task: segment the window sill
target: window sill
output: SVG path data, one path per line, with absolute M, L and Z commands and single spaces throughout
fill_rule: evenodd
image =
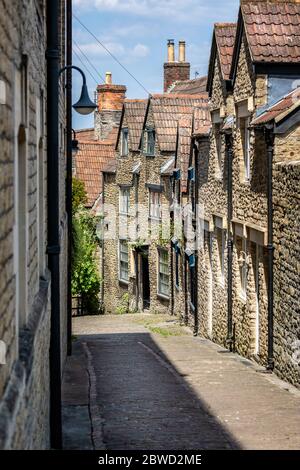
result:
M 151 153 L 147 154 L 149 153 L 144 153 L 145 158 L 146 157 L 153 158 L 155 157 L 155 154 L 149 154 Z
M 129 154 L 120 154 L 120 158 L 125 158 L 129 156 Z
M 170 297 L 160 293 L 157 293 L 157 298 L 162 300 L 169 301 L 170 299 Z
M 126 286 L 124 285 L 128 286 L 129 284 L 129 280 L 127 281 L 119 278 L 119 284 L 123 285 Z
M 240 292 L 239 295 L 239 300 L 244 304 L 248 303 L 247 302 L 247 296 L 243 294 Z
M 129 213 L 119 212 L 120 217 L 121 216 L 125 216 L 128 217 L 131 215 Z

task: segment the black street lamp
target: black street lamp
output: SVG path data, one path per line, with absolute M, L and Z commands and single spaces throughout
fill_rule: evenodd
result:
M 96 107 L 97 107 L 95 103 L 89 98 L 86 82 L 86 77 L 84 73 L 79 67 L 72 65 L 67 65 L 60 70 L 59 74 L 62 74 L 64 71 L 72 69 L 79 71 L 82 76 L 83 82 L 81 91 L 81 95 L 78 101 L 73 106 L 76 112 L 77 112 L 82 115 L 86 115 L 90 114 L 95 111 Z
M 72 352 L 72 295 L 71 291 L 72 253 L 72 177 L 73 167 L 72 163 L 73 157 L 78 151 L 78 140 L 76 140 L 76 135 L 72 127 L 72 80 L 71 73 L 73 69 L 78 71 L 81 75 L 83 81 L 80 98 L 73 106 L 76 112 L 82 115 L 87 115 L 95 111 L 97 105 L 89 98 L 86 82 L 86 77 L 83 71 L 78 67 L 71 64 L 60 69 L 59 74 L 60 75 L 67 70 L 67 83 L 66 87 L 67 91 L 67 105 L 66 134 L 67 140 L 66 187 L 66 210 L 68 218 L 68 225 L 67 229 L 68 233 L 67 242 L 68 246 L 67 287 L 67 352 L 70 356 Z M 75 138 L 72 138 L 72 131 L 75 135 Z M 71 54 L 69 54 L 70 59 L 71 61 Z

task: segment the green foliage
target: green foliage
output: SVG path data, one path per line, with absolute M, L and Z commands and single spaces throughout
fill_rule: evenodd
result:
M 87 195 L 84 184 L 83 182 L 76 178 L 73 178 L 72 183 L 72 211 L 74 216 L 77 213 L 80 208 L 82 208 L 86 205 L 87 201 Z
M 86 312 L 89 313 L 95 313 L 99 312 L 99 292 L 101 282 L 96 257 L 97 240 L 96 229 L 98 218 L 92 215 L 88 210 L 82 209 L 77 212 L 73 217 L 73 226 L 72 275 L 72 295 L 80 295 Z
M 130 313 L 129 312 L 129 294 L 127 293 L 125 293 L 122 297 L 120 305 L 116 308 L 116 313 L 121 315 L 122 314 Z

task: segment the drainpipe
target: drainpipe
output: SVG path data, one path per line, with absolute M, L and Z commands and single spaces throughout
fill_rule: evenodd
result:
M 60 322 L 60 240 L 59 193 L 59 125 L 59 105 L 58 100 L 59 78 L 59 32 L 58 28 L 59 16 L 59 0 L 47 0 L 47 48 L 46 52 L 47 70 L 47 198 L 48 220 L 48 244 L 47 248 L 48 260 L 48 266 L 51 273 L 51 320 L 50 343 L 50 439 L 51 447 L 55 449 L 62 449 L 61 394 L 61 345 Z
M 135 271 L 136 275 L 135 279 L 136 285 L 136 310 L 138 313 L 139 307 L 139 298 L 140 294 L 139 291 L 139 256 L 138 251 L 139 250 L 135 249 Z M 136 219 L 136 223 L 140 222 L 139 221 L 139 216 L 138 205 L 139 201 L 138 197 L 139 181 L 139 176 L 137 173 L 135 176 L 134 174 L 135 182 L 135 199 Z
M 198 246 L 196 246 L 195 255 L 195 280 L 194 278 L 195 286 L 195 306 L 194 304 L 195 309 L 194 316 L 195 314 L 194 332 L 194 336 L 198 335 L 199 326 L 198 309 Z M 199 199 L 199 188 L 198 173 L 199 175 L 198 168 L 198 159 L 199 153 L 197 145 L 193 141 L 194 155 L 195 178 L 195 209 L 196 221 L 197 219 L 197 211 Z M 196 223 L 196 235 L 197 233 L 197 221 Z
M 100 295 L 101 299 L 102 313 L 105 313 L 104 308 L 104 271 L 105 273 L 104 264 L 105 260 L 104 249 L 104 238 L 105 240 L 104 233 L 105 228 L 104 221 L 104 216 L 105 198 L 104 194 L 105 184 L 104 179 L 105 181 L 105 173 L 102 173 L 102 208 L 103 206 L 102 223 L 101 221 L 102 226 L 101 235 L 102 235 L 101 258 L 101 290 Z
M 174 248 L 171 240 L 170 245 L 170 255 L 171 277 L 170 281 L 171 289 L 171 315 L 174 315 L 175 296 L 174 293 L 174 259 L 173 250 Z M 171 229 L 170 238 L 172 239 L 174 235 L 174 212 L 170 212 L 170 221 Z
M 195 275 L 193 283 L 194 281 L 195 285 L 195 302 L 194 309 L 195 307 L 194 316 L 194 336 L 197 336 L 198 334 L 199 325 L 198 312 L 198 281 L 197 283 L 198 277 L 198 255 L 196 251 L 195 254 L 195 266 L 194 271 Z
M 187 302 L 188 296 L 188 288 L 187 284 L 188 280 L 187 272 L 188 266 L 187 259 L 184 253 L 184 290 L 185 308 L 185 315 L 184 322 L 187 327 L 188 325 L 188 300 Z
M 234 348 L 233 332 L 232 311 L 232 269 L 233 247 L 232 224 L 232 161 L 233 157 L 232 142 L 232 134 L 225 134 L 226 147 L 227 167 L 227 231 L 228 241 L 227 245 L 228 249 L 227 270 L 228 270 L 227 303 L 227 343 L 230 351 L 232 352 Z
M 273 271 L 274 257 L 273 234 L 273 164 L 274 142 L 274 136 L 273 129 L 265 128 L 265 135 L 267 147 L 267 163 L 268 167 L 267 194 L 268 228 L 268 243 L 267 247 L 268 253 L 268 359 L 267 370 L 273 371 L 274 367 L 273 340 Z
M 67 249 L 68 253 L 67 270 L 67 354 L 72 355 L 72 293 L 71 289 L 72 269 L 72 71 L 69 67 L 66 72 L 67 77 L 66 92 L 66 139 L 67 143 L 66 162 L 66 208 L 68 225 L 67 226 Z M 66 63 L 67 67 L 72 65 L 72 0 L 66 0 L 66 18 L 67 40 Z

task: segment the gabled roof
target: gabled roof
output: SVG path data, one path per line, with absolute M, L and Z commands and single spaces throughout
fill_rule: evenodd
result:
M 229 78 L 233 53 L 236 34 L 236 23 L 215 23 L 214 28 L 213 36 L 209 66 L 209 72 L 207 84 L 207 88 L 210 94 L 211 92 L 213 81 L 215 66 L 215 61 L 218 53 L 223 81 L 224 80 L 228 82 Z
M 300 57 L 300 30 L 299 26 L 300 4 L 299 0 L 269 0 L 265 1 L 259 0 L 241 0 L 241 6 L 239 14 L 238 28 L 231 71 L 230 75 L 232 79 L 236 72 L 237 63 L 242 34 L 245 31 L 250 51 L 252 62 L 255 64 L 281 64 L 298 65 Z
M 211 128 L 212 125 L 211 120 L 211 116 L 210 111 L 208 106 L 200 106 L 195 109 L 194 115 L 193 132 L 194 137 L 195 136 L 205 136 L 209 135 Z
M 206 92 L 201 94 L 194 95 L 178 94 L 157 94 L 152 96 L 149 101 L 149 105 L 152 107 L 156 134 L 160 150 L 164 152 L 176 152 L 177 130 L 179 120 L 184 118 L 193 116 L 194 110 L 197 106 L 204 104 L 208 104 L 208 96 Z M 144 126 L 145 126 L 147 117 L 146 115 Z
M 181 93 L 188 94 L 193 94 L 191 95 L 202 93 L 206 91 L 207 77 L 208 76 L 205 76 L 194 79 L 181 81 L 177 81 L 172 85 L 168 91 L 168 93 L 176 93 L 183 94 Z
M 102 172 L 103 173 L 113 174 L 116 173 L 117 165 L 117 161 L 114 157 L 113 159 L 108 162 L 110 163 L 108 163 L 103 167 Z
M 75 158 L 76 177 L 84 183 L 87 194 L 87 206 L 92 208 L 102 191 L 102 171 L 114 158 L 114 144 L 111 142 L 89 141 L 80 141 L 79 146 L 79 150 Z
M 123 124 L 125 113 L 128 128 L 129 136 L 129 149 L 133 151 L 138 151 L 139 147 L 140 141 L 147 105 L 148 100 L 132 99 L 125 99 L 123 107 L 122 115 L 120 124 L 119 131 L 116 143 L 116 148 L 119 142 L 120 132 Z
M 186 193 L 187 187 L 187 177 L 190 158 L 192 136 L 209 135 L 211 127 L 211 119 L 208 102 L 206 102 L 193 109 L 193 114 L 187 115 L 179 119 L 178 123 L 177 140 L 177 149 L 175 163 L 176 167 L 181 169 L 181 191 Z
M 89 141 L 96 140 L 95 137 L 94 128 L 88 128 L 84 129 L 80 129 L 75 131 L 76 135 L 76 139 L 79 141 Z
M 267 109 L 263 114 L 256 118 L 252 121 L 252 125 L 257 126 L 266 124 L 270 122 L 275 121 L 275 123 L 279 123 L 281 121 L 291 113 L 295 110 L 300 107 L 300 88 L 297 88 L 285 96 L 272 106 Z
M 174 168 L 175 157 L 173 155 L 167 162 L 163 164 L 160 170 L 161 175 L 166 176 L 172 176 Z
M 176 166 L 181 169 L 181 191 L 186 193 L 187 187 L 187 176 L 189 164 L 191 145 L 191 140 L 193 129 L 193 115 L 191 115 L 186 117 L 179 120 L 178 127 L 178 150 L 176 162 Z
M 118 137 L 119 127 L 113 127 L 105 139 L 105 141 L 108 141 L 114 144 L 115 147 L 116 143 Z

